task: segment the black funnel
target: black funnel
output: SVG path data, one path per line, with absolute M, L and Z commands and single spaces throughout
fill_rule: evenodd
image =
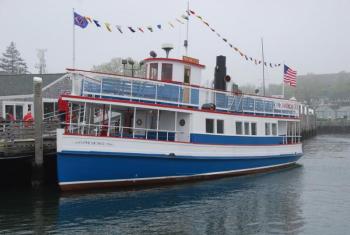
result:
M 226 83 L 225 79 L 226 73 L 226 57 L 221 55 L 216 57 L 216 64 L 214 78 L 214 89 L 226 91 Z

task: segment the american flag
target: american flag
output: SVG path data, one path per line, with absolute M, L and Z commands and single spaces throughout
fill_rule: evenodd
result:
M 296 78 L 297 72 L 288 67 L 289 66 L 284 65 L 284 83 L 286 83 L 290 85 L 291 86 L 296 87 Z

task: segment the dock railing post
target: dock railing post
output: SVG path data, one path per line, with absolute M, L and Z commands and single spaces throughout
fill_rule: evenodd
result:
M 35 144 L 35 155 L 33 167 L 33 177 L 32 181 L 36 184 L 41 182 L 42 181 L 43 173 L 42 175 L 43 169 L 42 170 L 43 164 L 43 114 L 42 91 L 42 78 L 38 77 L 34 77 L 33 80 L 33 92 L 34 98 L 33 102 L 34 106 L 34 114 L 35 112 L 34 120 L 34 124 L 35 130 L 34 134 Z

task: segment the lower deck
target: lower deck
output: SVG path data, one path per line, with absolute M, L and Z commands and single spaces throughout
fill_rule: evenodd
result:
M 101 100 L 81 99 L 65 97 L 69 104 L 69 109 L 64 120 L 65 133 L 84 136 L 101 136 L 134 139 L 140 139 L 161 141 L 180 142 L 197 144 L 250 145 L 279 145 L 300 143 L 300 124 L 299 119 L 264 116 L 246 115 L 235 115 L 231 113 L 225 113 L 212 111 L 184 110 L 186 109 L 167 108 L 144 104 L 130 104 L 122 102 L 104 102 Z

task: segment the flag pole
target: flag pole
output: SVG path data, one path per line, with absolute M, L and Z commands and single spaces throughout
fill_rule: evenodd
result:
M 75 10 L 73 7 L 72 11 L 73 9 L 73 48 L 72 46 L 73 51 L 72 54 L 73 52 L 72 57 L 72 65 L 74 70 L 75 68 L 75 19 L 74 14 Z
M 285 89 L 284 74 L 284 66 L 285 62 L 283 60 L 283 70 L 282 75 L 283 73 L 282 82 L 282 97 L 285 98 Z
M 264 54 L 263 39 L 264 38 L 261 38 L 262 54 L 262 67 L 263 83 L 263 96 L 265 96 L 265 70 L 264 65 L 265 67 Z
M 189 28 L 189 23 L 190 19 L 189 10 L 189 0 L 187 2 L 187 13 L 188 17 L 186 31 L 186 39 L 185 44 L 184 42 L 186 56 L 188 56 L 188 44 Z

